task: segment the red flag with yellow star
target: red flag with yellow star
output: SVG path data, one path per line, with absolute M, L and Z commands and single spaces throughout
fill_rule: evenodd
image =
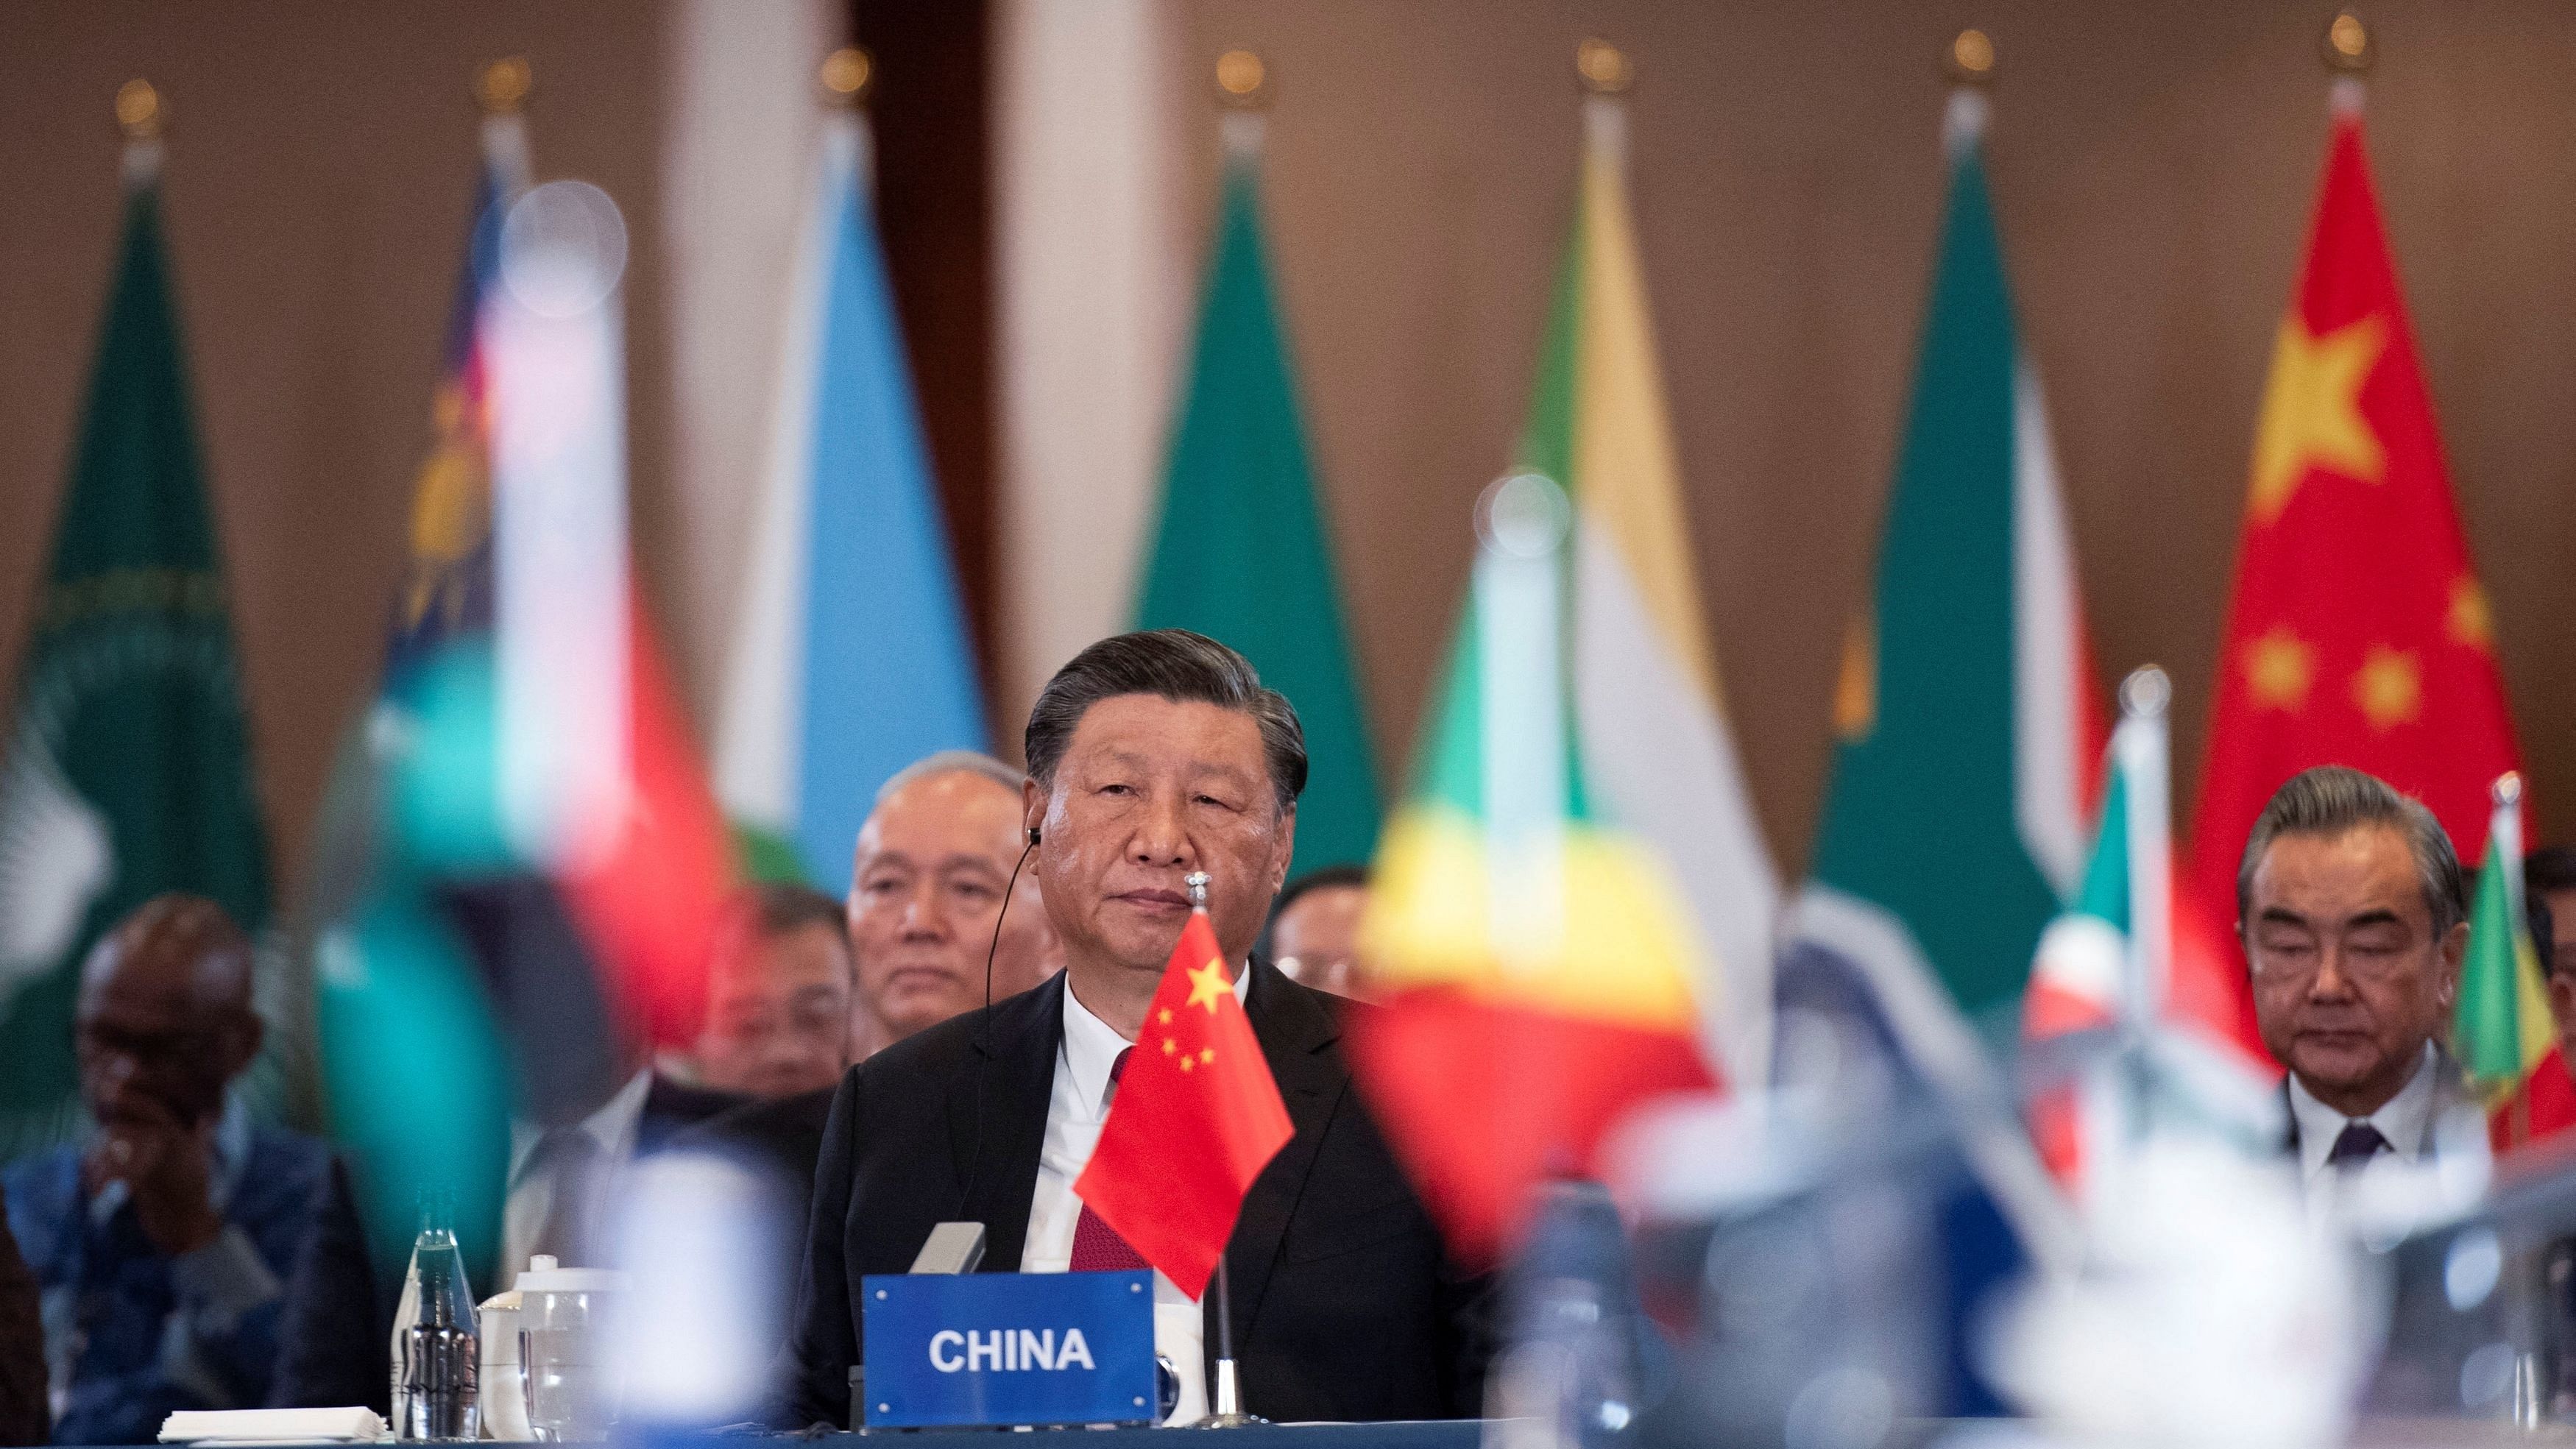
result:
M 1206 912 L 1194 909 L 1182 932 L 1123 1074 L 1091 1159 L 1074 1185 L 1076 1195 L 1144 1258 L 1193 1298 L 1200 1297 L 1232 1234 L 1244 1196 L 1261 1171 L 1294 1134 L 1292 1124 L 1222 957 Z
M 2465 859 L 2478 859 L 2487 837 L 2490 783 L 2518 760 L 2484 594 L 2470 562 L 2429 398 L 2374 194 L 2357 107 L 2338 108 L 2307 259 L 2279 333 L 2257 432 L 2247 513 L 2216 683 L 2216 702 L 2193 839 L 2193 872 L 2204 900 L 2232 904 L 2244 840 L 2271 793 L 2300 769 L 2331 762 L 2364 770 L 2425 801 Z M 2243 980 L 2241 948 L 2230 942 L 2222 955 Z

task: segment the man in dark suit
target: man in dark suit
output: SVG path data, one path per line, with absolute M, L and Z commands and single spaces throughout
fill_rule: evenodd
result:
M 1245 1409 L 1273 1419 L 1385 1420 L 1468 1415 L 1479 1410 L 1486 1345 L 1483 1283 L 1458 1272 L 1351 1081 L 1339 1044 L 1342 1019 L 1359 1008 L 1301 986 L 1250 952 L 1288 867 L 1307 762 L 1295 711 L 1230 648 L 1185 631 L 1152 631 L 1100 641 L 1058 671 L 1033 707 L 1026 734 L 1026 841 L 1067 969 L 1035 989 L 921 1032 L 855 1067 L 839 1087 L 819 1162 L 787 1395 L 793 1422 L 846 1421 L 846 1371 L 861 1358 L 860 1278 L 904 1271 L 936 1222 L 964 1218 L 987 1226 L 986 1272 L 1141 1267 L 1141 1259 L 1072 1194 L 1115 1093 L 1120 1055 L 1135 1038 L 1190 908 L 1183 878 L 1206 871 L 1212 922 L 1295 1130 L 1249 1191 L 1227 1252 L 1233 1336 Z M 1157 1273 L 1156 1346 L 1181 1381 L 1176 1421 L 1196 1417 L 1212 1375 L 1213 1303 L 1193 1303 Z
M 2447 1153 L 2483 1154 L 2484 1124 L 2454 1062 L 2441 1048 L 2458 988 L 2468 930 L 2463 873 L 2452 843 L 2426 807 L 2368 774 L 2335 765 L 2302 771 L 2277 791 L 2252 830 L 2239 868 L 2239 926 L 2250 966 L 2258 1024 L 2268 1050 L 2288 1068 L 2289 1147 L 2311 1192 L 2329 1191 L 2373 1161 L 2422 1162 Z

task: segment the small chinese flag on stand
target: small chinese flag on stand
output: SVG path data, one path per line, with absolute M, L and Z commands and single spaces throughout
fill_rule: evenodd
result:
M 1201 1297 L 1233 1231 L 1245 1195 L 1256 1177 L 1293 1135 L 1293 1127 L 1221 955 L 1204 908 L 1190 915 L 1149 1009 L 1090 1162 L 1075 1184 L 1076 1195 L 1144 1258 L 1193 1298 Z

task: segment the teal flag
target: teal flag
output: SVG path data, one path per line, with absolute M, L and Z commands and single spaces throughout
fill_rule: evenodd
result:
M 64 1139 L 79 1122 L 71 1027 L 79 964 L 96 937 L 148 898 L 173 890 L 210 896 L 251 932 L 267 923 L 270 882 L 220 558 L 206 497 L 161 231 L 157 185 L 147 180 L 128 192 L 123 241 L 69 478 L 20 670 L 0 773 L 0 1156 Z
M 1229 162 L 1188 386 L 1171 445 L 1157 528 L 1143 582 L 1137 626 L 1189 628 L 1223 641 L 1250 658 L 1266 684 L 1283 692 L 1299 712 L 1311 763 L 1309 786 L 1300 804 L 1294 872 L 1371 858 L 1380 818 L 1375 772 L 1331 555 L 1317 506 L 1307 443 L 1275 301 L 1260 219 L 1256 165 L 1240 155 Z
M 2037 375 L 2021 349 L 1980 146 L 1972 130 L 1954 138 L 1950 195 L 1871 601 L 1850 630 L 1836 705 L 1838 743 L 1812 860 L 1813 880 L 1803 912 L 1842 918 L 1834 935 L 1890 966 L 1934 977 L 1949 1001 L 1994 1034 L 2010 1035 L 2040 933 L 2081 881 L 2104 734 Z

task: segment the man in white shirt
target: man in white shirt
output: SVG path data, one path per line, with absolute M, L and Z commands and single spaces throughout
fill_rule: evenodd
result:
M 2449 1150 L 2482 1151 L 2482 1132 L 2445 1129 L 2459 1113 L 2474 1114 L 2456 1067 L 2438 1045 L 2453 1011 L 2468 933 L 2463 875 L 2455 850 L 2429 809 L 2369 774 L 2327 765 L 2302 772 L 2279 789 L 2251 831 L 2238 876 L 2239 929 L 2247 951 L 2259 1028 L 2269 1051 L 2287 1067 L 2292 1142 L 2305 1184 L 2315 1188 L 2382 1158 L 2417 1163 Z

